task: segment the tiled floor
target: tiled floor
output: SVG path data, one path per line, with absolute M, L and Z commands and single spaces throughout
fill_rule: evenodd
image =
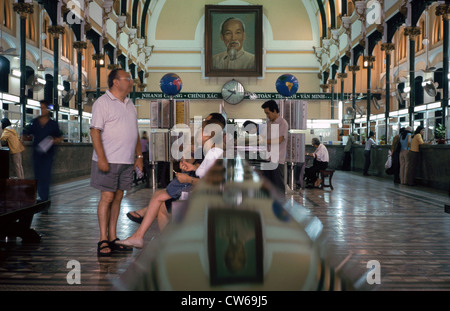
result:
M 390 180 L 374 177 L 364 177 L 357 173 L 337 171 L 333 178 L 334 190 L 307 189 L 287 194 L 308 209 L 322 221 L 328 238 L 329 251 L 336 267 L 346 258 L 342 273 L 362 274 L 367 271 L 367 261 L 376 260 L 381 264 L 381 283 L 363 287 L 372 290 L 450 290 L 450 242 L 450 214 L 444 213 L 444 204 L 450 204 L 449 194 L 425 188 L 394 185 Z M 141 251 L 115 253 L 109 258 L 97 259 L 96 244 L 98 240 L 97 206 L 99 192 L 89 186 L 89 178 L 56 185 L 52 187 L 52 206 L 47 212 L 36 214 L 32 225 L 43 237 L 39 244 L 25 245 L 19 241 L 0 242 L 0 290 L 109 290 Z M 128 237 L 138 226 L 127 219 L 126 212 L 146 206 L 153 190 L 138 184 L 124 198 L 120 215 L 118 233 L 120 238 Z M 71 259 L 80 262 L 81 284 L 68 285 L 67 276 L 73 268 L 66 265 Z M 146 235 L 147 243 L 159 232 L 155 223 Z

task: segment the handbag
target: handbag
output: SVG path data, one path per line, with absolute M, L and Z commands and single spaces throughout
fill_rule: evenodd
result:
M 385 168 L 387 169 L 391 168 L 392 164 L 392 157 L 391 150 L 389 150 L 388 158 L 386 162 L 385 163 Z

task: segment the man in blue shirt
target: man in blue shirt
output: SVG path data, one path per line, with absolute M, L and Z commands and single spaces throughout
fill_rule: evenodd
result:
M 50 113 L 49 108 L 50 102 L 45 100 L 40 101 L 41 111 L 41 115 L 31 121 L 31 123 L 24 128 L 23 132 L 25 140 L 31 140 L 31 136 L 33 136 L 33 163 L 35 179 L 37 180 L 37 185 L 38 201 L 45 201 L 49 200 L 49 192 L 51 177 L 51 169 L 55 152 L 55 144 L 59 143 L 63 140 L 63 136 L 60 130 L 57 122 L 50 118 Z

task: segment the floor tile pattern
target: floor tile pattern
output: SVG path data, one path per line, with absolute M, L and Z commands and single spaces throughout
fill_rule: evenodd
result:
M 333 178 L 334 190 L 308 189 L 288 192 L 287 196 L 291 197 L 309 210 L 323 222 L 329 248 L 328 253 L 342 274 L 364 275 L 368 270 L 367 261 L 378 260 L 381 268 L 381 284 L 360 286 L 365 290 L 401 291 L 406 290 L 450 290 L 450 215 L 444 212 L 444 205 L 450 203 L 448 194 L 427 188 L 398 185 L 386 179 L 374 177 L 364 177 L 357 173 L 337 171 Z M 52 204 L 49 210 L 35 215 L 32 226 L 42 235 L 42 242 L 35 244 L 22 244 L 20 239 L 0 242 L 0 290 L 46 290 L 73 291 L 110 290 L 141 251 L 114 253 L 112 257 L 99 259 L 96 254 L 98 238 L 97 207 L 100 192 L 90 187 L 88 177 L 56 185 L 51 188 Z M 152 188 L 146 188 L 140 183 L 125 194 L 119 219 L 118 234 L 121 239 L 128 236 L 139 226 L 126 218 L 126 212 L 146 206 L 153 192 Z M 80 262 L 81 284 L 68 284 L 67 277 L 72 267 L 66 267 L 70 259 Z M 145 237 L 149 244 L 159 233 L 155 222 Z M 360 278 L 359 283 L 367 283 L 365 278 Z

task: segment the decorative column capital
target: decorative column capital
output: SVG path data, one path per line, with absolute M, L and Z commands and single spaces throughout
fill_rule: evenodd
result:
M 409 36 L 410 38 L 410 40 L 415 40 L 416 36 L 420 35 L 421 33 L 421 28 L 419 27 L 414 26 L 410 26 L 405 28 L 404 33 L 405 36 Z
M 48 32 L 51 36 L 56 37 L 65 33 L 65 29 L 64 26 L 58 25 L 51 25 L 49 26 L 48 27 Z
M 94 62 L 96 67 L 104 67 L 105 65 L 105 55 L 103 54 L 94 54 L 92 55 L 92 59 Z
M 349 34 L 351 33 L 351 16 L 350 16 L 345 15 L 341 16 L 342 25 L 345 30 L 346 33 Z
M 332 86 L 332 87 L 337 84 L 337 80 L 335 79 L 329 79 L 328 82 L 328 84 Z
M 86 21 L 84 26 L 84 30 L 85 34 L 90 30 L 92 29 L 92 25 L 88 22 Z
M 107 66 L 108 70 L 120 69 L 122 67 L 118 64 L 110 64 Z
M 384 26 L 381 24 L 380 24 L 376 26 L 377 31 L 381 33 L 382 35 L 384 32 Z
M 383 52 L 384 50 L 386 54 L 390 54 L 394 49 L 395 51 L 395 45 L 392 43 L 382 43 L 381 45 L 381 49 Z
M 99 60 L 103 59 L 104 58 L 104 54 L 93 54 L 92 56 L 92 60 L 96 61 Z
M 20 15 L 20 18 L 25 19 L 27 18 L 28 14 L 33 14 L 34 12 L 34 8 L 32 4 L 30 3 L 13 3 L 13 10 Z
M 375 56 L 364 56 L 363 59 L 363 67 L 364 69 L 373 68 L 373 64 L 375 60 Z
M 349 47 L 348 47 L 345 53 L 345 54 L 350 60 L 351 56 L 351 52 Z
M 66 3 L 62 3 L 61 7 L 61 11 L 62 15 L 64 15 L 72 10 L 71 9 L 71 8 L 68 7 Z
M 348 66 L 348 70 L 354 73 L 355 73 L 360 70 L 360 67 L 357 65 L 353 65 L 355 66 Z
M 147 86 L 147 84 L 143 83 L 138 83 L 137 86 L 140 90 L 142 92 L 144 91 Z
M 450 5 L 448 4 L 441 4 L 436 7 L 436 11 L 435 12 L 436 16 L 442 16 L 443 20 L 449 20 L 450 10 Z
M 408 8 L 406 3 L 402 3 L 401 8 L 400 6 L 399 12 L 406 17 L 408 13 Z
M 363 38 L 359 40 L 359 45 L 364 48 L 365 48 L 366 42 L 365 38 Z
M 358 18 L 361 22 L 365 22 L 366 18 L 366 5 L 365 1 L 354 1 L 356 12 L 358 16 Z
M 342 79 L 347 78 L 348 74 L 346 73 L 337 73 L 337 75 L 336 75 L 338 79 Z
M 324 93 L 325 92 L 326 92 L 329 86 L 328 84 L 321 84 L 320 87 Z
M 76 52 L 81 52 L 82 49 L 87 49 L 87 42 L 83 41 L 76 41 L 73 43 L 73 47 L 78 51 Z

